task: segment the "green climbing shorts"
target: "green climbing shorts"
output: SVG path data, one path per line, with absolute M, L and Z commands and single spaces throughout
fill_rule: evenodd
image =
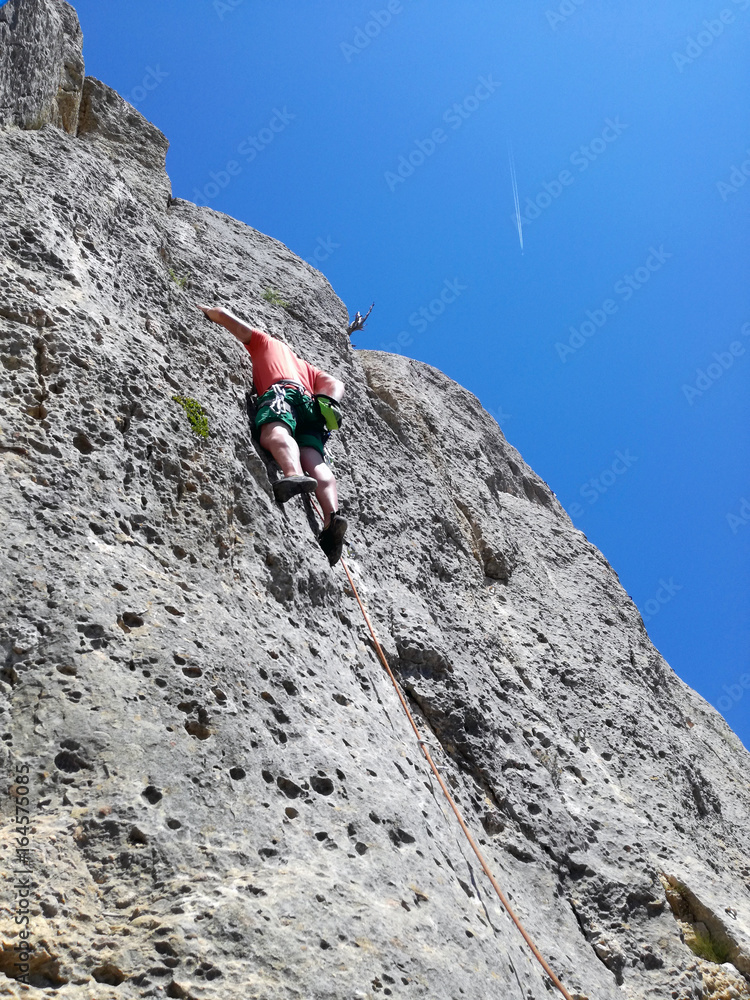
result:
M 255 421 L 255 425 L 258 430 L 264 425 L 279 420 L 286 425 L 300 447 L 313 447 L 325 459 L 324 440 L 325 425 L 316 400 L 291 385 L 276 382 L 259 398 Z

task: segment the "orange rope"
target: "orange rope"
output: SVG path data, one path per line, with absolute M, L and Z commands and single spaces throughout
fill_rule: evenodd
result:
M 521 922 L 513 910 L 489 868 L 479 848 L 467 826 L 457 805 L 450 793 L 419 731 L 397 681 L 384 654 L 346 563 L 342 557 L 340 561 L 361 611 L 374 643 L 378 655 L 391 680 L 421 749 L 473 851 L 492 885 L 500 901 L 544 971 L 566 1000 L 573 1000 L 541 954 Z

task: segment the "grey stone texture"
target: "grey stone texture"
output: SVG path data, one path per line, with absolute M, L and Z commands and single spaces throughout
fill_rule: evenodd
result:
M 82 56 L 82 34 L 75 11 L 65 0 L 9 0 L 0 10 L 0 125 L 12 123 L 26 129 L 37 129 L 50 122 L 72 134 L 76 132 L 84 75 L 84 64 Z
M 15 0 L 0 11 L 3 111 L 0 151 L 5 196 L 0 206 L 0 523 L 3 600 L 0 610 L 0 755 L 5 786 L 0 811 L 0 997 L 316 1000 L 393 997 L 435 1000 L 546 999 L 554 994 L 483 877 L 422 758 L 341 571 L 328 567 L 301 501 L 277 507 L 269 483 L 275 470 L 252 440 L 245 409 L 252 364 L 242 346 L 196 311 L 195 301 L 223 303 L 347 382 L 346 421 L 330 448 L 350 529 L 347 559 L 391 664 L 443 773 L 497 877 L 544 954 L 577 1000 L 750 997 L 750 757 L 718 713 L 676 677 L 650 642 L 638 612 L 606 560 L 573 525 L 548 486 L 527 465 L 473 396 L 434 368 L 398 356 L 353 350 L 346 335 L 347 311 L 324 277 L 278 242 L 229 217 L 169 197 L 164 137 L 103 83 L 86 81 L 78 128 L 48 110 L 64 64 L 81 66 L 78 24 L 61 0 Z M 17 822 L 11 790 L 27 766 L 30 788 L 30 987 L 17 980 Z M 195 398 L 208 414 L 209 438 L 196 436 L 175 396 Z M 268 288 L 280 293 L 285 309 L 263 299 Z M 8 58 L 30 75 L 9 77 Z

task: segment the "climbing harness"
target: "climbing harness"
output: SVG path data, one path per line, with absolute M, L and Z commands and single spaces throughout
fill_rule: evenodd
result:
M 295 380 L 287 378 L 283 378 L 272 383 L 270 388 L 274 388 L 278 386 L 285 387 L 292 387 L 297 389 L 307 396 L 310 396 L 310 394 L 303 384 Z
M 285 386 L 280 383 L 275 383 L 270 387 L 273 391 L 274 395 L 273 401 L 270 405 L 270 410 L 279 417 L 283 416 L 288 410 L 288 405 L 285 396 Z
M 255 444 L 261 445 L 260 432 L 264 424 L 277 421 L 284 424 L 300 446 L 313 447 L 327 462 L 326 446 L 331 434 L 317 399 L 301 383 L 286 378 L 270 384 L 263 394 L 259 395 L 255 386 L 246 394 L 247 412 L 251 427 L 251 434 Z M 267 464 L 273 457 L 267 451 Z
M 383 651 L 345 560 L 341 557 L 340 562 L 359 607 L 372 639 L 378 656 L 391 681 L 421 750 L 465 836 L 504 908 L 545 973 L 566 1000 L 572 1000 L 571 996 L 547 963 L 511 906 L 492 873 L 488 865 L 434 761 L 426 743 L 422 737 L 394 674 Z

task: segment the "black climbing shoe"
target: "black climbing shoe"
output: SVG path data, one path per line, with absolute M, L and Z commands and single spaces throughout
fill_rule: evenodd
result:
M 348 525 L 346 519 L 336 511 L 331 516 L 329 524 L 320 534 L 318 540 L 320 545 L 332 566 L 336 565 L 341 558 L 343 546 L 343 541 Z
M 294 496 L 302 493 L 307 494 L 313 493 L 317 488 L 317 482 L 314 478 L 303 475 L 295 475 L 286 477 L 274 482 L 273 488 L 275 499 L 281 504 L 285 503 Z

